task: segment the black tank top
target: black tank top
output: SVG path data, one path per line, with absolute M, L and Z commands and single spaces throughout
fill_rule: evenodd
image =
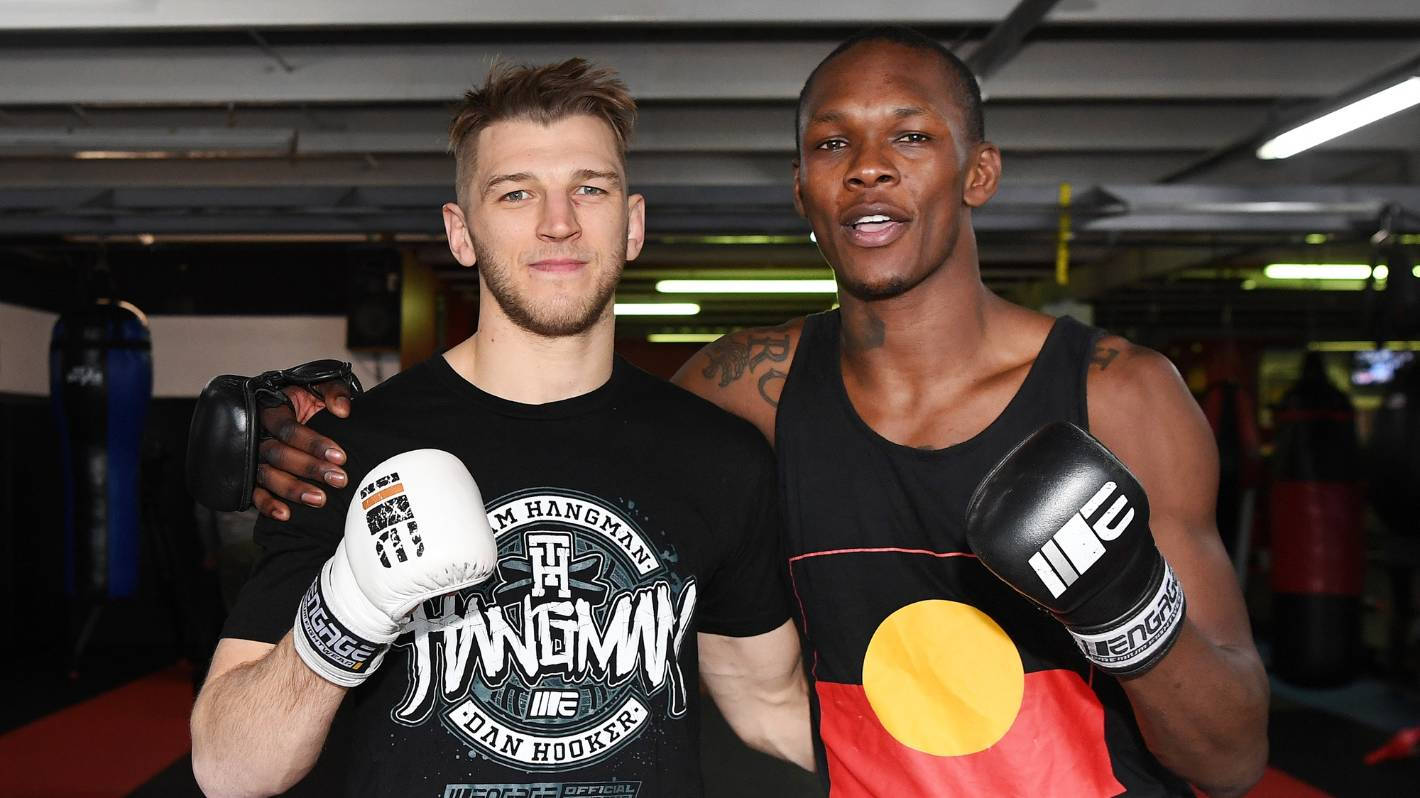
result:
M 840 370 L 840 315 L 832 311 L 807 317 L 777 410 L 776 435 L 791 582 L 807 643 L 819 767 L 833 796 L 1017 795 L 1022 796 L 1193 795 L 1188 786 L 1161 766 L 1144 745 L 1124 692 L 1115 679 L 1092 670 L 1061 625 L 989 573 L 969 551 L 964 532 L 965 505 L 978 482 L 1015 444 L 1047 422 L 1065 419 L 1087 429 L 1086 370 L 1098 331 L 1066 316 L 1054 324 L 1019 391 L 989 427 L 965 442 L 940 450 L 920 450 L 895 444 L 878 435 L 857 415 L 845 391 Z

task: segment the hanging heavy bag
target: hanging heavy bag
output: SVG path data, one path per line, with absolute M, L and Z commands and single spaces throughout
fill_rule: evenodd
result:
M 152 392 L 151 343 L 146 321 L 125 303 L 105 301 L 62 315 L 53 326 L 50 353 L 50 397 L 55 416 L 63 470 L 66 547 L 66 585 L 70 596 L 96 600 L 131 597 L 137 588 L 139 573 L 139 449 Z
M 1300 379 L 1285 395 L 1275 415 L 1277 425 L 1273 483 L 1270 497 L 1273 609 L 1273 670 L 1283 679 L 1295 684 L 1317 686 L 1344 684 L 1355 676 L 1360 660 L 1360 608 L 1364 567 L 1363 505 L 1354 410 L 1348 397 L 1327 379 L 1319 352 L 1307 354 Z

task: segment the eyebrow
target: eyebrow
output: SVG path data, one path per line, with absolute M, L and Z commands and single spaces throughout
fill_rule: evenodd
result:
M 619 174 L 613 171 L 600 170 L 584 168 L 575 171 L 572 178 L 576 181 L 582 181 L 592 179 L 603 179 L 620 188 L 622 182 Z M 510 182 L 526 182 L 535 180 L 530 173 L 520 172 L 516 173 L 494 175 L 485 183 L 484 190 L 485 195 L 500 184 Z
M 521 182 L 533 180 L 529 173 L 521 172 L 520 173 L 502 174 L 493 176 L 485 183 L 483 191 L 486 194 L 499 184 L 507 182 Z
M 809 124 L 822 123 L 834 124 L 843 122 L 846 118 L 844 112 L 829 110 L 815 115 L 809 120 Z M 928 115 L 927 109 L 919 106 L 902 106 L 892 109 L 892 115 L 898 119 L 910 117 Z
M 576 171 L 573 176 L 575 180 L 580 181 L 592 179 L 600 179 L 605 180 L 619 187 L 621 186 L 621 179 L 619 174 L 613 171 L 589 169 L 584 168 Z

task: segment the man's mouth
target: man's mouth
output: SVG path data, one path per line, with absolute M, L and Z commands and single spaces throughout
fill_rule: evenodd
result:
M 878 247 L 885 246 L 897 240 L 906 228 L 908 221 L 900 216 L 883 213 L 865 213 L 851 216 L 844 222 L 850 241 L 858 246 L 869 247 Z
M 533 262 L 529 265 L 533 270 L 550 273 L 557 273 L 574 271 L 586 265 L 586 261 L 572 258 L 551 258 Z

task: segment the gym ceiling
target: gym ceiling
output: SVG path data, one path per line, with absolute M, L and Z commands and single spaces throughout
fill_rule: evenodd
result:
M 1283 160 L 1259 160 L 1257 145 L 1289 126 L 1420 71 L 1420 4 L 1412 0 L 1189 0 L 1052 0 L 862 3 L 843 0 L 454 1 L 231 2 L 227 0 L 0 0 L 0 300 L 56 308 L 77 270 L 100 260 L 137 270 L 206 263 L 188 307 L 201 311 L 235 282 L 276 282 L 301 262 L 330 263 L 330 253 L 396 248 L 432 265 L 446 283 L 471 292 L 473 276 L 456 268 L 443 247 L 438 205 L 454 196 L 444 135 L 450 104 L 498 58 L 541 63 L 578 55 L 618 68 L 642 107 L 630 161 L 632 183 L 648 197 L 650 243 L 620 289 L 624 301 L 695 301 L 701 314 L 684 318 L 623 317 L 622 335 L 668 330 L 705 332 L 770 322 L 830 305 L 832 294 L 658 295 L 656 281 L 677 278 L 821 278 L 829 276 L 790 200 L 793 105 L 804 76 L 837 41 L 865 24 L 908 23 L 946 43 L 982 75 L 988 136 L 1004 150 L 1005 180 L 999 195 L 975 216 L 986 283 L 1008 296 L 1037 305 L 1071 299 L 1094 304 L 1096 322 L 1141 338 L 1233 335 L 1290 338 L 1358 337 L 1367 293 L 1267 279 L 1269 263 L 1370 263 L 1375 234 L 1420 245 L 1420 105 Z M 262 291 L 243 312 L 301 311 L 300 305 L 261 307 Z

